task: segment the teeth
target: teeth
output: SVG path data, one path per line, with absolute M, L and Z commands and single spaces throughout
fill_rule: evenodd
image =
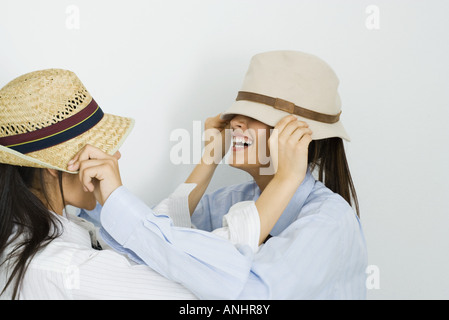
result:
M 246 145 L 251 146 L 253 142 L 251 140 L 247 140 L 243 137 L 235 137 L 234 135 L 233 140 L 233 144 L 236 146 L 244 147 L 246 143 Z

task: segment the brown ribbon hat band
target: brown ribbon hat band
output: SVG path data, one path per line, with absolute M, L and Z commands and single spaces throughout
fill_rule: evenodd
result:
M 241 91 L 237 95 L 236 101 L 244 100 L 264 104 L 285 112 L 297 115 L 308 119 L 313 120 L 320 122 L 331 124 L 338 122 L 340 118 L 341 111 L 335 115 L 330 115 L 321 113 L 314 111 L 298 106 L 293 103 L 279 98 L 275 98 L 268 96 L 251 92 Z

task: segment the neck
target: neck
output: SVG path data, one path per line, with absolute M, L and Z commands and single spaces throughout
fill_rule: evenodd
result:
M 31 189 L 32 193 L 47 207 L 47 209 L 57 214 L 62 216 L 64 207 L 63 204 L 61 197 L 57 197 L 59 198 L 57 200 L 53 195 L 59 194 L 59 192 L 51 192 L 47 193 L 52 195 L 52 196 L 48 198 L 44 195 L 42 191 L 35 189 Z
M 262 192 L 263 192 L 274 176 L 273 174 L 269 175 L 261 175 L 259 171 L 261 171 L 258 169 L 254 171 L 247 171 L 253 178 L 261 191 Z

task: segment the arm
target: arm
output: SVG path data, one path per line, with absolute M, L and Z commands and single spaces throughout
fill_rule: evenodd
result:
M 308 146 L 311 141 L 311 131 L 306 123 L 297 120 L 295 116 L 286 116 L 274 128 L 269 139 L 270 155 L 275 171 L 275 175 L 256 202 L 256 206 L 259 213 L 261 230 L 260 235 L 259 244 L 263 243 L 285 209 L 306 175 L 308 163 Z
M 204 161 L 203 156 L 199 164 L 197 164 L 192 172 L 186 180 L 185 183 L 194 183 L 198 186 L 193 189 L 189 196 L 188 203 L 189 201 L 189 209 L 190 215 L 192 215 L 205 192 L 212 178 L 216 168 L 218 164 L 212 163 L 210 164 Z
M 189 205 L 190 215 L 192 215 L 205 192 L 212 178 L 218 163 L 221 161 L 230 145 L 229 130 L 229 122 L 220 119 L 220 114 L 214 117 L 206 119 L 205 124 L 205 151 L 199 163 L 194 169 L 185 182 L 188 183 L 194 183 L 198 186 L 189 194 Z
M 295 181 L 291 183 L 275 176 L 262 193 L 255 204 L 259 215 L 260 225 L 259 246 L 263 243 L 282 214 L 299 186 Z
M 241 252 L 229 241 L 208 232 L 192 229 L 174 227 L 171 220 L 168 216 L 155 214 L 148 206 L 122 186 L 116 189 L 109 197 L 103 207 L 101 221 L 104 229 L 102 233 L 103 237 L 111 246 L 128 255 L 137 262 L 143 262 L 164 276 L 182 284 L 200 298 L 207 299 L 235 299 L 240 293 L 246 281 L 251 268 L 252 252 L 245 247 L 241 248 L 246 251 Z M 112 242 L 108 241 L 108 236 L 113 238 Z

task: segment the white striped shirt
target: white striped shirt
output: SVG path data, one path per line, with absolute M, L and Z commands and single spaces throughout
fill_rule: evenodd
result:
M 32 260 L 26 272 L 19 295 L 18 299 L 177 299 L 197 299 L 194 295 L 181 285 L 164 277 L 146 265 L 137 264 L 124 255 L 112 250 L 97 235 L 98 230 L 91 222 L 77 216 L 78 212 L 58 217 L 62 224 L 62 235 L 54 240 L 36 255 Z M 248 245 L 253 251 L 257 251 L 260 231 L 260 220 L 254 202 L 242 203 L 223 217 L 224 227 L 217 229 L 213 233 L 228 240 L 237 245 Z M 174 193 L 153 209 L 156 213 L 169 215 L 177 227 L 191 227 L 190 216 L 188 204 L 188 196 L 196 184 L 182 184 Z M 4 265 L 0 271 L 0 289 L 5 286 L 9 271 Z M 0 298 L 1 299 L 12 299 L 12 284 Z M 104 250 L 96 250 L 91 247 L 97 243 L 97 238 Z M 7 253 L 5 251 L 0 258 L 2 262 Z M 18 240 L 10 246 L 10 250 L 16 245 Z M 93 216 L 100 212 L 91 212 Z
M 181 285 L 165 278 L 147 266 L 135 264 L 126 257 L 110 249 L 102 250 L 93 250 L 89 231 L 94 230 L 94 226 L 78 217 L 71 216 L 67 217 L 59 217 L 62 223 L 63 229 L 62 235 L 54 240 L 33 258 L 25 274 L 18 299 L 162 299 L 197 299 L 194 295 Z M 0 273 L 0 286 L 3 290 L 8 276 L 8 267 L 2 266 Z M 12 299 L 12 284 L 0 299 Z M 84 228 L 90 224 L 90 230 Z M 7 255 L 3 252 L 2 259 Z

